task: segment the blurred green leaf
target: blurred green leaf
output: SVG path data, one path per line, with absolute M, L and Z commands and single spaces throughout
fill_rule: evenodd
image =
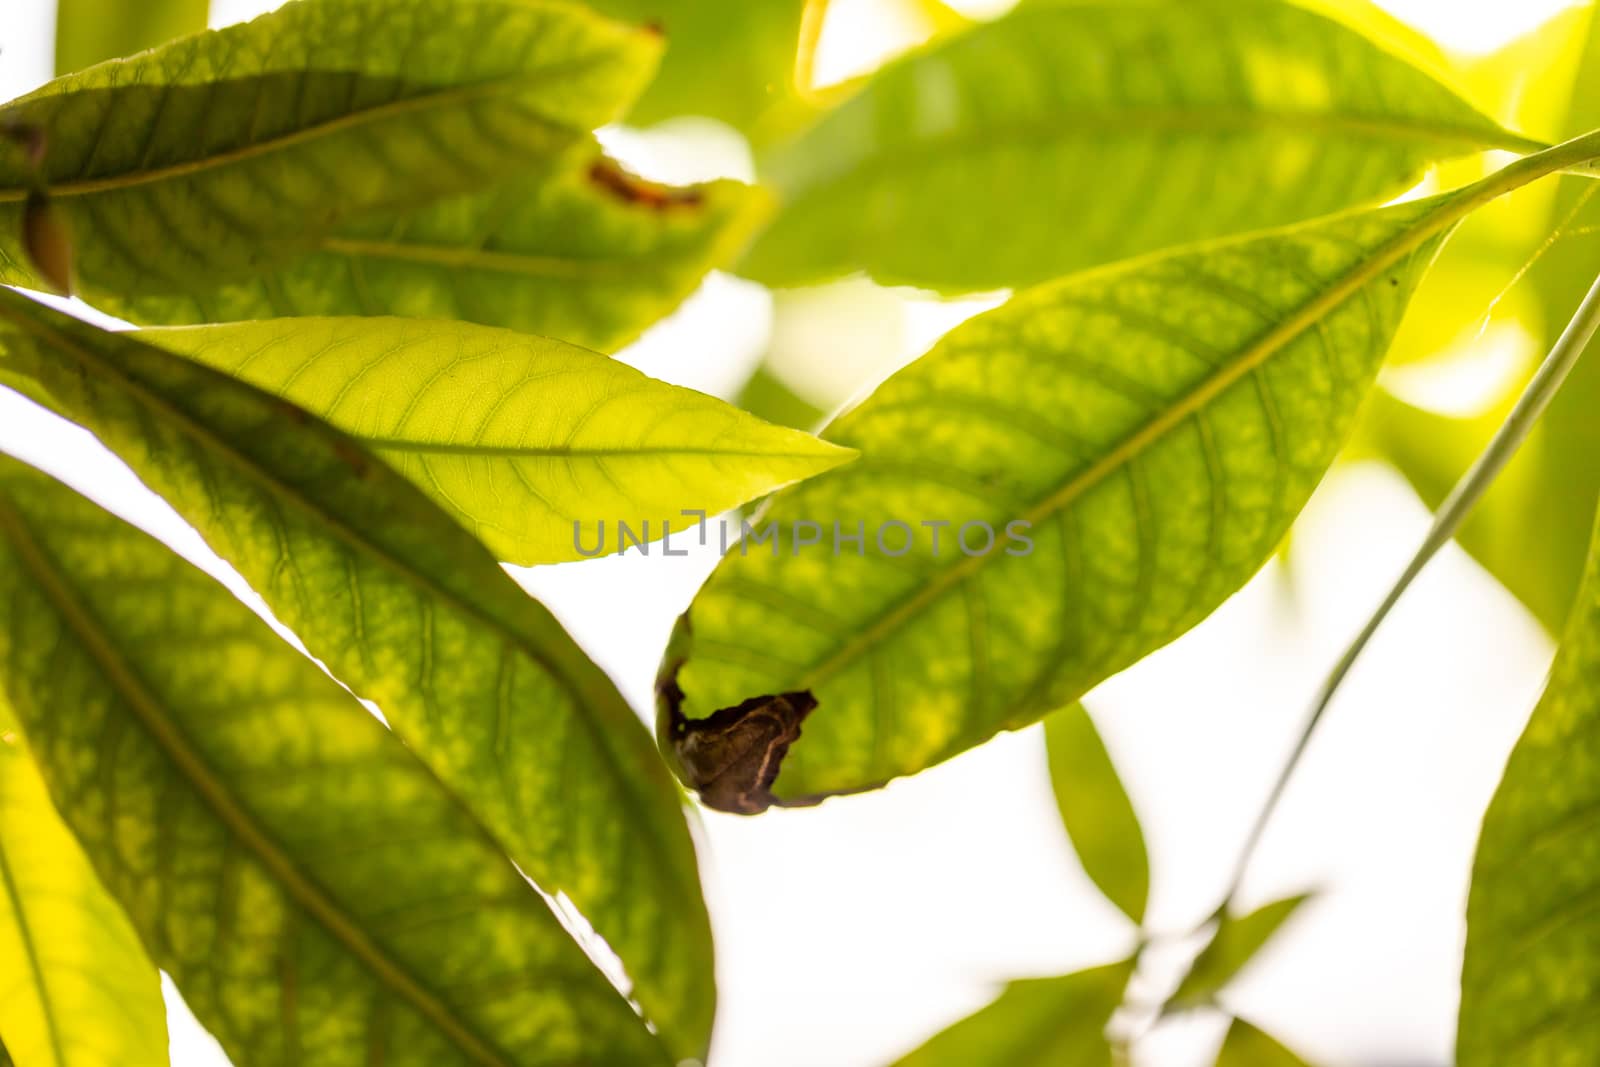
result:
M 1481 827 L 1469 898 L 1457 1054 L 1462 1067 L 1515 1064 L 1519 1067 L 1542 1067 L 1590 1062 L 1600 1055 L 1600 1034 L 1594 1010 L 1600 987 L 1600 838 L 1593 831 L 1593 815 L 1600 806 L 1600 536 L 1599 532 L 1546 689 L 1511 757 Z
M 149 330 L 139 336 L 283 397 L 348 433 L 415 483 L 503 559 L 524 566 L 619 551 L 619 522 L 648 539 L 665 536 L 662 524 L 671 519 L 682 543 L 697 524 L 682 511 L 694 508 L 713 515 L 849 460 L 852 452 L 789 428 L 770 425 L 713 397 L 652 379 L 619 362 L 559 341 L 460 323 L 400 319 L 314 318 Z
M 1231 1022 L 1214 1067 L 1307 1067 L 1306 1062 L 1272 1037 L 1243 1019 L 1235 1018 Z
M 1132 960 L 1059 977 L 1013 981 L 992 1004 L 950 1027 L 896 1063 L 896 1067 L 972 1067 L 979 1064 L 1003 1064 L 1009 1067 L 1113 1067 L 1113 1053 L 1104 1032 L 1133 970 Z
M 150 1067 L 168 1063 L 166 1015 L 157 971 L 119 905 L 105 892 L 78 844 L 53 807 L 37 768 L 19 738 L 0 735 L 0 995 L 0 1033 L 24 1067 Z M 39 621 L 12 616 L 5 621 L 15 628 L 36 627 Z M 0 1047 L 0 1063 L 10 1062 Z
M 781 556 L 761 546 L 724 558 L 685 616 L 689 650 L 678 680 L 689 720 L 759 695 L 810 689 L 818 701 L 777 782 L 778 796 L 794 799 L 866 788 L 951 757 L 999 731 L 1033 722 L 1186 631 L 1247 581 L 1270 555 L 1340 448 L 1408 297 L 1442 236 L 1488 187 L 1077 276 L 1032 290 L 960 326 L 823 433 L 862 452 L 856 464 L 776 495 L 762 518 L 775 527 L 801 520 L 867 530 L 863 551 L 792 553 L 786 532 Z M 979 526 L 965 551 L 954 542 L 961 527 L 986 523 L 996 536 L 988 552 Z M 924 523 L 949 521 L 938 553 Z M 1529 164 L 1494 185 L 1524 180 Z M 1016 522 L 1033 524 L 1018 537 L 1005 535 Z M 911 536 L 910 553 L 892 555 Z
M 488 826 L 511 857 L 547 894 L 564 893 L 621 958 L 645 1014 L 678 1058 L 702 1056 L 714 1006 L 710 933 L 680 798 L 649 737 L 607 677 L 455 521 L 355 441 L 280 399 L 127 335 L 100 331 L 0 289 L 0 363 L 40 380 L 57 410 L 89 427 L 235 566 L 274 612 L 337 677 L 377 705 L 414 753 Z
M 590 148 L 549 174 L 504 182 L 490 192 L 442 201 L 401 216 L 365 216 L 310 242 L 313 252 L 246 279 L 222 280 L 208 290 L 104 302 L 125 316 L 143 322 L 176 323 L 243 320 L 288 315 L 386 314 L 471 321 L 554 337 L 609 353 L 635 339 L 641 330 L 673 310 L 712 269 L 730 262 L 768 211 L 767 197 L 751 187 L 727 180 L 678 188 L 642 181 Z
M 610 17 L 657 28 L 667 44 L 658 75 L 627 116 L 635 124 L 649 124 L 684 113 L 714 117 L 744 131 L 753 128 L 770 110 L 785 105 L 795 94 L 794 75 L 804 0 L 589 0 L 588 6 Z
M 478 189 L 552 159 L 620 112 L 648 80 L 659 45 L 651 35 L 601 19 L 577 5 L 544 0 L 341 0 L 337 3 L 295 2 L 251 22 L 193 36 L 133 58 L 63 77 L 0 109 L 0 125 L 43 131 L 43 159 L 37 174 L 24 145 L 0 144 L 0 283 L 39 286 L 19 247 L 21 208 L 35 179 L 43 179 L 75 240 L 79 278 L 89 299 L 174 294 L 202 298 L 224 279 L 244 279 L 283 260 L 367 210 L 391 211 Z
M 0 650 L 5 683 L 58 808 L 157 961 L 236 1062 L 450 1064 L 671 1063 L 664 1050 L 480 825 L 408 749 L 343 690 L 222 588 L 157 543 L 43 476 L 7 459 L 0 468 Z
M 1460 543 L 1535 614 L 1550 632 L 1558 632 L 1567 616 L 1584 564 L 1594 501 L 1600 493 L 1600 423 L 1593 415 L 1600 402 L 1600 352 L 1591 344 L 1530 439 L 1462 529 Z M 1600 191 L 1592 180 L 1569 176 L 1556 184 L 1554 202 L 1532 201 L 1540 236 L 1562 226 L 1571 234 L 1544 248 L 1536 241 L 1531 251 L 1542 251 L 1514 296 L 1529 305 L 1520 318 L 1540 349 L 1548 348 L 1575 310 L 1589 284 L 1600 272 L 1600 244 L 1592 227 L 1600 226 Z M 1469 418 L 1452 418 L 1382 396 L 1367 420 L 1384 455 L 1409 481 L 1429 507 L 1435 507 L 1498 425 L 1503 406 Z M 1590 20 L 1566 118 L 1552 120 L 1540 110 L 1528 114 L 1541 125 L 1560 124 L 1576 133 L 1600 127 L 1600 23 L 1590 11 L 1566 12 L 1533 38 L 1511 46 L 1516 55 L 1546 55 L 1586 30 L 1576 19 Z M 1483 309 L 1476 296 L 1466 308 L 1475 315 Z
M 1429 77 L 1336 23 L 1285 4 L 1122 2 L 1030 7 L 886 66 L 858 93 L 792 142 L 764 155 L 760 168 L 786 201 L 775 222 L 749 253 L 740 270 L 769 285 L 804 285 L 860 269 L 881 281 L 948 291 L 981 290 L 1041 282 L 1073 270 L 1164 247 L 1296 221 L 1397 194 L 1416 181 L 1430 162 L 1487 148 L 1527 148 L 1530 142 L 1507 133 Z
M 741 408 L 767 421 L 809 431 L 819 426 L 827 419 L 825 412 L 792 389 L 764 365 L 758 367 L 744 387 L 738 399 Z
M 55 71 L 57 75 L 67 74 L 109 59 L 127 56 L 206 28 L 209 0 L 83 0 L 56 0 Z
M 1224 915 L 1217 924 L 1212 939 L 1198 955 L 1186 975 L 1168 1001 L 1166 1010 L 1178 1010 L 1210 1005 L 1218 993 L 1236 977 L 1267 942 L 1311 895 L 1301 894 L 1270 903 L 1242 916 Z
M 1149 868 L 1144 839 L 1137 815 L 1090 716 L 1081 703 L 1075 703 L 1045 718 L 1045 732 L 1052 785 L 1063 822 L 1086 873 L 1112 902 L 1136 924 L 1142 924 L 1149 891 Z

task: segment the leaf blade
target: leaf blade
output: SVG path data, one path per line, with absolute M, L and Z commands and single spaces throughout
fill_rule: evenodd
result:
M 439 0 L 354 0 L 340 4 L 292 3 L 256 20 L 180 40 L 132 59 L 65 76 L 0 109 L 0 122 L 43 131 L 46 150 L 37 171 L 19 147 L 0 148 L 0 279 L 9 284 L 38 285 L 17 244 L 18 212 L 36 181 L 50 187 L 53 204 L 74 232 L 80 281 L 89 297 L 179 293 L 203 299 L 220 278 L 242 278 L 299 250 L 301 242 L 369 211 L 405 207 L 482 188 L 515 169 L 552 160 L 616 114 L 647 79 L 658 46 L 649 35 L 615 25 L 567 4 L 489 0 L 466 8 Z
M 55 51 L 55 71 L 58 76 L 110 59 L 129 55 L 161 44 L 175 37 L 206 29 L 209 0 L 150 0 L 136 7 L 113 0 L 57 0 Z
M 621 363 L 558 341 L 460 324 L 388 319 L 277 319 L 260 322 L 142 331 L 140 337 L 273 393 L 343 429 L 423 489 L 504 560 L 525 565 L 572 560 L 607 551 L 607 530 L 620 542 L 620 523 L 645 536 L 663 520 L 676 520 L 681 535 L 693 527 L 684 509 L 716 514 L 844 462 L 852 453 L 803 433 L 766 424 L 710 396 L 650 379 Z
M 231 1053 L 244 1059 L 365 1057 L 371 1045 L 401 1038 L 395 1058 L 416 1063 L 567 1062 L 573 1055 L 666 1063 L 663 1051 L 523 878 L 455 799 L 370 715 L 231 596 L 164 548 L 48 479 L 8 459 L 3 468 L 3 581 L 7 592 L 6 685 L 35 745 L 55 802 L 157 958 Z M 534 980 L 504 1005 L 480 994 L 482 981 Z M 240 1020 L 281 1005 L 272 1025 L 250 1027 Z M 420 835 L 396 834 L 395 809 Z M 162 862 L 140 864 L 141 848 L 153 848 Z M 83 697 L 77 704 L 60 699 L 63 684 Z M 162 588 L 165 602 L 152 604 L 149 588 Z
M 1011 981 L 995 1002 L 930 1039 L 927 1043 L 897 1062 L 896 1067 L 955 1067 L 984 1062 L 1003 1063 L 1017 1067 L 1044 1067 L 1049 1064 L 1072 1064 L 1076 1067 L 1111 1067 L 1115 1061 L 1104 1031 L 1134 968 L 1129 961 L 1058 977 Z
M 158 1066 L 168 1063 L 165 1007 L 156 970 L 120 907 L 106 892 L 48 796 L 42 778 L 20 739 L 0 737 L 0 958 L 7 962 L 0 974 L 10 995 L 0 999 L 0 1031 L 22 1067 Z M 16 970 L 24 972 L 20 987 Z
M 1268 1034 L 1241 1018 L 1234 1018 L 1231 1023 L 1215 1063 L 1215 1067 L 1307 1067 L 1306 1063 L 1297 1055 Z
M 1413 184 L 1426 164 L 1447 155 L 1528 142 L 1510 137 L 1436 82 L 1331 21 L 1286 4 L 1086 4 L 1030 7 L 883 68 L 862 92 L 765 160 L 762 172 L 787 203 L 740 269 L 768 285 L 799 285 L 863 269 L 876 280 L 952 292 L 1024 286 L 1151 250 L 1290 223 L 1392 195 Z M 1353 68 L 1370 72 L 1360 88 L 1342 73 Z M 1106 174 L 1124 176 L 1107 189 Z M 1065 216 L 1071 225 L 1042 225 Z
M 1195 959 L 1188 972 L 1168 1001 L 1166 1010 L 1206 1006 L 1253 960 L 1256 954 L 1298 910 L 1310 898 L 1310 894 L 1301 894 L 1268 903 L 1242 916 L 1226 914 L 1219 920 L 1211 940 Z
M 1089 714 L 1080 702 L 1048 715 L 1044 724 L 1052 788 L 1062 820 L 1086 873 L 1102 891 L 1135 925 L 1142 924 L 1148 897 L 1150 878 L 1148 857 L 1138 817 Z
M 353 691 L 376 702 L 407 743 L 474 812 L 522 869 L 548 893 L 564 892 L 623 960 L 644 1011 L 679 1057 L 701 1055 L 715 1005 L 710 932 L 680 798 L 645 732 L 607 677 L 576 646 L 551 615 L 510 580 L 484 548 L 417 490 L 347 437 L 278 398 L 124 334 L 98 330 L 0 290 L 0 334 L 9 367 L 42 383 L 57 409 L 87 426 L 194 525 L 219 554 L 234 564 L 280 619 Z

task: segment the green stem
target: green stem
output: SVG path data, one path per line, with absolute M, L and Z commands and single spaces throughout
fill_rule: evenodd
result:
M 1237 895 L 1250 860 L 1314 732 L 1344 680 L 1393 607 L 1439 549 L 1450 540 L 1470 512 L 1533 429 L 1584 350 L 1600 329 L 1600 279 L 1598 277 L 1561 335 L 1486 448 L 1450 492 L 1438 510 L 1427 535 L 1382 602 L 1336 664 L 1318 694 L 1305 725 L 1245 843 L 1219 914 L 1227 909 Z

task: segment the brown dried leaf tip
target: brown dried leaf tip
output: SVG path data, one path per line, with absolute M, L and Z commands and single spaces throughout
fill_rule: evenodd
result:
M 802 721 L 818 704 L 809 690 L 755 697 L 729 708 L 722 708 L 703 720 L 689 720 L 678 710 L 683 696 L 673 680 L 662 684 L 660 694 L 666 701 L 672 717 L 672 743 L 688 785 L 698 792 L 703 803 L 716 810 L 747 815 L 758 814 L 781 801 L 770 792 L 789 748 L 800 736 Z
M 607 158 L 595 159 L 587 175 L 593 183 L 625 203 L 661 212 L 677 208 L 697 208 L 704 203 L 704 194 L 700 189 L 693 187 L 682 188 L 648 181 L 629 173 Z

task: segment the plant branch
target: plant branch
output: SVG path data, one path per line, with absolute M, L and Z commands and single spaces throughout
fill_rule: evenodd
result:
M 1464 520 L 1531 431 L 1600 327 L 1600 278 L 1596 279 L 1573 317 L 1488 445 L 1442 503 L 1424 540 L 1372 616 L 1340 658 L 1320 690 L 1305 725 L 1248 836 L 1218 914 L 1226 910 L 1236 897 L 1249 863 L 1312 736 L 1344 680 L 1393 607 L 1439 549 L 1452 538 Z

